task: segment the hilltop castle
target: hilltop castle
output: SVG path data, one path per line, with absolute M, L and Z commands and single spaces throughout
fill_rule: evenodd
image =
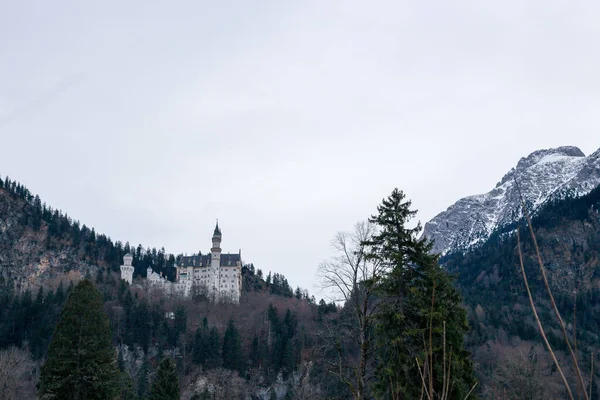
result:
M 147 285 L 151 288 L 160 288 L 169 294 L 186 297 L 197 294 L 204 294 L 212 301 L 228 301 L 239 303 L 242 282 L 241 273 L 242 263 L 241 250 L 236 254 L 221 254 L 221 246 L 222 234 L 217 222 L 213 235 L 211 253 L 206 255 L 200 253 L 190 256 L 182 256 L 176 266 L 176 282 L 171 282 L 151 269 L 147 269 Z M 133 258 L 130 254 L 125 254 L 123 261 L 124 265 L 121 266 L 121 278 L 131 284 L 133 280 L 133 268 L 132 264 Z

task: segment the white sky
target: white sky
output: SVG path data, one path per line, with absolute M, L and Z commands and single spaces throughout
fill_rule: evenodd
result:
M 380 200 L 397 186 L 407 192 L 423 223 L 463 196 L 488 191 L 522 157 L 539 148 L 576 145 L 588 155 L 600 146 L 598 131 L 600 124 L 600 3 L 544 1 L 295 1 L 19 1 L 0 1 L 0 173 L 22 182 L 49 204 L 114 239 L 164 248 L 171 253 L 208 251 L 215 218 L 220 218 L 224 251 L 242 250 L 244 260 L 266 271 L 282 272 L 293 286 L 300 285 L 320 297 L 313 286 L 318 263 L 332 254 L 329 245 L 335 233 L 374 213 Z

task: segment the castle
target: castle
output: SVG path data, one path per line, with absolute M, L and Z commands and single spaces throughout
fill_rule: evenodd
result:
M 172 295 L 187 297 L 194 295 L 205 295 L 212 301 L 228 301 L 239 303 L 242 282 L 241 271 L 242 265 L 241 250 L 236 254 L 221 254 L 221 246 L 222 234 L 217 222 L 212 239 L 211 254 L 203 255 L 199 253 L 195 255 L 181 257 L 176 266 L 176 282 L 171 282 L 148 267 L 146 282 L 149 289 L 159 288 Z M 132 285 L 134 268 L 132 265 L 133 257 L 129 253 L 124 256 L 121 268 L 121 278 Z

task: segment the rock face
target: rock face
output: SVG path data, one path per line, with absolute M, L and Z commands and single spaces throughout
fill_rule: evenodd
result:
M 0 283 L 10 284 L 19 290 L 38 286 L 46 281 L 60 278 L 70 273 L 70 280 L 76 280 L 84 276 L 95 274 L 98 268 L 82 259 L 79 249 L 72 246 L 65 237 L 57 238 L 49 237 L 47 224 L 43 223 L 39 230 L 34 230 L 27 226 L 27 217 L 31 207 L 24 201 L 8 193 L 5 189 L 0 189 Z
M 534 211 L 541 205 L 550 199 L 570 195 L 580 196 L 588 193 L 600 184 L 600 149 L 587 157 L 579 148 L 571 146 L 559 147 L 559 148 L 539 150 L 521 159 L 516 167 L 512 168 L 490 192 L 461 199 L 425 224 L 423 235 L 435 241 L 433 251 L 443 254 L 456 251 L 463 251 L 478 246 L 487 240 L 493 231 L 517 220 L 521 216 L 519 188 L 530 211 Z

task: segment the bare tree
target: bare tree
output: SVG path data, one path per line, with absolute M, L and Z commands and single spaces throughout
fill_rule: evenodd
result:
M 210 293 L 209 292 L 208 288 L 205 284 L 201 284 L 197 282 L 192 283 L 191 292 L 191 296 L 194 301 L 208 301 Z
M 500 356 L 502 361 L 497 363 L 492 374 L 490 384 L 484 388 L 484 392 L 487 398 L 513 400 L 521 399 L 534 400 L 541 400 L 551 398 L 559 398 L 565 392 L 561 386 L 557 388 L 555 380 L 548 377 L 553 361 L 543 353 L 544 349 L 542 346 L 529 343 L 516 343 L 512 346 L 503 348 L 503 352 Z
M 311 382 L 311 369 L 313 362 L 303 362 L 297 372 L 299 375 L 297 378 L 292 380 L 292 384 L 287 393 L 286 398 L 288 397 L 292 400 L 315 400 L 324 399 L 319 386 L 316 382 Z
M 32 374 L 35 365 L 27 351 L 16 347 L 11 347 L 0 351 L 0 398 L 5 399 L 11 399 L 26 398 L 30 396 L 35 396 L 35 386 L 34 377 Z
M 351 233 L 343 232 L 337 234 L 332 245 L 337 254 L 329 260 L 321 263 L 318 274 L 323 289 L 332 292 L 335 301 L 344 303 L 353 320 L 350 329 L 357 330 L 353 336 L 358 339 L 360 350 L 358 360 L 350 361 L 345 358 L 339 339 L 336 344 L 338 359 L 335 366 L 330 371 L 349 387 L 354 399 L 361 400 L 366 399 L 366 385 L 368 377 L 368 368 L 370 359 L 375 349 L 375 344 L 373 340 L 373 332 L 375 320 L 380 303 L 376 295 L 375 291 L 380 280 L 385 274 L 385 269 L 378 261 L 368 257 L 369 249 L 365 243 L 369 241 L 376 228 L 368 222 L 358 222 Z M 349 368 L 351 372 L 347 377 L 344 371 Z

